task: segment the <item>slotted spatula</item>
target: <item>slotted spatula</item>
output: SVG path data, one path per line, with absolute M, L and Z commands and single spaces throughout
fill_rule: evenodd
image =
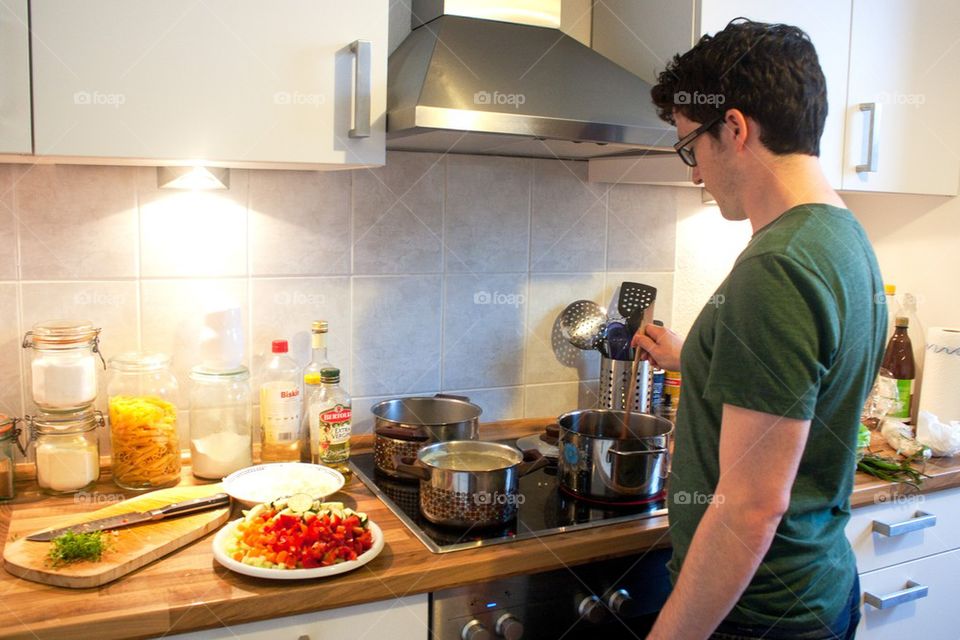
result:
M 618 311 L 626 320 L 632 337 L 642 325 L 644 311 L 653 304 L 656 298 L 657 288 L 639 283 L 624 281 L 621 286 L 618 304 Z

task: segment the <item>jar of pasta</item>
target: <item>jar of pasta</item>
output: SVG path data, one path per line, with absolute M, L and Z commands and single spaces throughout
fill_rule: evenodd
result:
M 112 470 L 115 483 L 122 488 L 137 490 L 175 486 L 180 481 L 181 461 L 177 415 L 178 383 L 170 368 L 170 357 L 163 354 L 128 353 L 111 358 L 108 388 L 108 405 L 112 452 Z

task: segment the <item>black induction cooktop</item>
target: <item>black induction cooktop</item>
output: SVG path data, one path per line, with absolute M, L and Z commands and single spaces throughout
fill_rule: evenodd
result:
M 523 500 L 518 505 L 518 516 L 504 527 L 463 529 L 437 525 L 430 522 L 421 515 L 419 507 L 419 481 L 398 480 L 377 471 L 372 453 L 351 456 L 350 465 L 360 480 L 397 515 L 418 539 L 433 553 L 442 553 L 551 535 L 564 532 L 667 515 L 666 501 L 661 499 L 638 505 L 601 505 L 571 496 L 560 488 L 556 466 L 542 468 L 520 478 L 518 491 Z M 504 441 L 512 446 L 515 441 Z

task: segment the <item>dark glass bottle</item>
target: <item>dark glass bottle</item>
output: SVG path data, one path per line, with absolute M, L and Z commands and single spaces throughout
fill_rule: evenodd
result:
M 896 318 L 895 324 L 896 328 L 888 343 L 881 366 L 890 372 L 897 383 L 899 406 L 886 417 L 905 422 L 911 422 L 911 403 L 916 370 L 911 341 L 908 332 L 909 318 L 900 316 Z

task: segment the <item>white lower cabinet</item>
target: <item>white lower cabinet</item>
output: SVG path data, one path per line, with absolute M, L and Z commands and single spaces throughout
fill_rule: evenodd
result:
M 428 613 L 428 595 L 422 594 L 308 614 L 303 614 L 176 635 L 163 636 L 167 640 L 310 640 L 350 638 L 388 638 L 392 640 L 425 640 L 429 638 Z
M 911 638 L 926 640 L 955 640 L 960 637 L 960 508 L 960 487 L 917 495 L 878 498 L 877 504 L 855 509 L 846 528 L 846 533 L 856 555 L 863 596 L 861 603 L 862 618 L 857 633 L 858 640 L 879 640 Z
M 857 635 L 858 640 L 901 640 L 913 638 L 920 640 L 956 640 L 960 634 L 960 550 L 953 550 L 860 575 L 861 589 L 864 595 L 861 620 Z M 884 607 L 878 608 L 868 603 L 872 600 Z

